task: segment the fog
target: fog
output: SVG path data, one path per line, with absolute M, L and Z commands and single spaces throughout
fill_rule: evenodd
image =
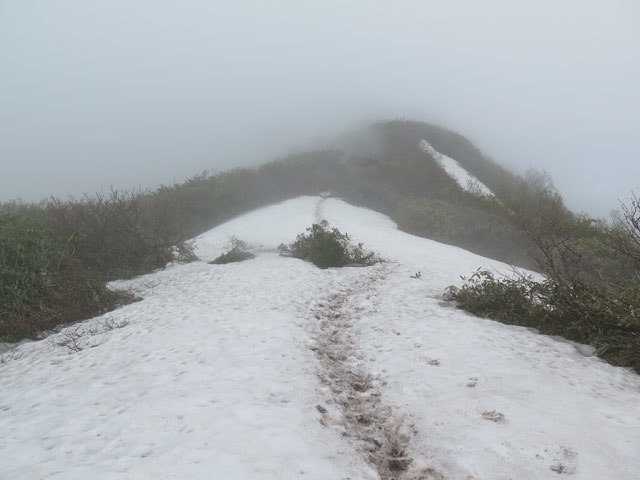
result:
M 634 190 L 639 191 L 640 165 L 637 150 L 640 104 L 640 5 L 636 0 L 428 1 L 325 0 L 321 1 L 87 0 L 30 1 L 0 0 L 0 201 L 18 198 L 28 201 L 107 188 L 150 187 L 180 181 L 206 169 L 216 171 L 264 162 L 313 140 L 385 118 L 405 117 L 444 125 L 470 138 L 484 153 L 519 174 L 530 166 L 549 171 L 572 209 L 604 217 Z

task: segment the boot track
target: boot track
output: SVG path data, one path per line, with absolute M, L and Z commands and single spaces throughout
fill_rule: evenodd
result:
M 313 332 L 315 342 L 312 348 L 320 364 L 318 375 L 320 381 L 331 393 L 331 401 L 340 413 L 337 418 L 321 405 L 316 407 L 322 416 L 321 423 L 328 427 L 334 426 L 341 429 L 344 436 L 352 439 L 366 460 L 377 472 L 382 480 L 445 480 L 442 475 L 430 468 L 422 469 L 415 467 L 410 443 L 417 432 L 409 416 L 384 403 L 382 396 L 383 382 L 368 372 L 362 353 L 358 351 L 353 319 L 362 313 L 362 308 L 354 305 L 354 300 L 362 296 L 371 297 L 377 283 L 383 281 L 390 268 L 384 264 L 372 268 L 362 269 L 363 273 L 354 281 L 325 296 L 312 310 Z

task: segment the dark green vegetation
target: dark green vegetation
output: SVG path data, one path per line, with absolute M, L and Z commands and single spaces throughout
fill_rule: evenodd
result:
M 224 264 L 240 262 L 254 258 L 257 256 L 249 251 L 247 243 L 234 236 L 230 240 L 230 249 L 226 252 L 220 255 L 215 259 L 208 263 L 213 264 Z
M 357 266 L 370 266 L 381 261 L 374 253 L 365 251 L 362 243 L 352 245 L 348 234 L 342 233 L 336 228 L 330 228 L 327 220 L 307 228 L 307 233 L 299 234 L 294 242 L 288 245 L 280 244 L 279 249 L 282 255 L 301 259 L 310 262 L 323 269 L 334 267 Z
M 450 296 L 458 301 L 458 307 L 480 316 L 487 317 L 505 323 L 535 328 L 544 334 L 559 335 L 570 340 L 595 346 L 597 355 L 615 365 L 631 367 L 640 373 L 640 290 L 637 284 L 629 283 L 607 289 L 603 286 L 577 282 L 565 283 L 548 279 L 540 283 L 525 277 L 514 279 L 496 279 L 492 272 L 478 271 L 468 279 L 462 288 L 449 288 Z
M 517 275 L 513 278 L 498 278 L 488 271 L 478 271 L 466 280 L 462 288 L 450 287 L 448 296 L 458 301 L 458 307 L 480 316 L 491 318 L 505 323 L 537 328 L 542 333 L 560 335 L 568 339 L 594 346 L 598 355 L 615 365 L 631 367 L 640 373 L 640 202 L 636 197 L 615 217 L 612 225 L 604 225 L 574 214 L 565 209 L 561 197 L 544 177 L 535 176 L 536 181 L 523 182 L 522 197 L 509 200 L 513 215 L 534 246 L 533 257 L 540 271 L 545 274 L 545 281 L 535 281 L 529 277 Z
M 24 215 L 4 214 L 0 218 L 0 340 L 10 341 L 37 335 L 40 331 L 48 329 L 72 319 L 83 318 L 113 307 L 126 298 L 107 289 L 82 263 L 74 254 L 73 239 L 63 240 L 38 218 Z

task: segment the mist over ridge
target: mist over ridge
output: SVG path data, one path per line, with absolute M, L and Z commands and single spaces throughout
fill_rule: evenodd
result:
M 636 2 L 575 1 L 547 2 L 328 1 L 316 6 L 287 1 L 269 2 L 141 1 L 91 2 L 73 0 L 60 3 L 7 1 L 0 4 L 0 64 L 4 66 L 0 81 L 0 202 L 18 197 L 35 201 L 53 194 L 62 196 L 116 187 L 149 187 L 181 181 L 205 169 L 218 170 L 257 164 L 306 147 L 308 139 L 327 137 L 386 118 L 405 117 L 443 125 L 469 138 L 482 152 L 518 174 L 530 166 L 549 171 L 572 209 L 604 217 L 636 186 L 640 170 L 635 142 L 640 96 L 640 69 L 634 55 L 640 36 L 636 27 L 640 9 Z

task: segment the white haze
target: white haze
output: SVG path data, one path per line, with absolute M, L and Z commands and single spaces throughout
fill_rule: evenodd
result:
M 430 1 L 276 1 L 60 0 L 54 1 L 0 0 L 0 201 L 21 197 L 24 201 L 114 187 L 153 186 L 180 181 L 199 172 L 261 163 L 313 139 L 382 118 L 405 117 L 437 123 L 463 133 L 488 155 L 519 174 L 530 166 L 549 171 L 571 208 L 604 217 L 637 187 L 640 171 L 636 143 L 640 105 L 640 3 L 634 0 Z

